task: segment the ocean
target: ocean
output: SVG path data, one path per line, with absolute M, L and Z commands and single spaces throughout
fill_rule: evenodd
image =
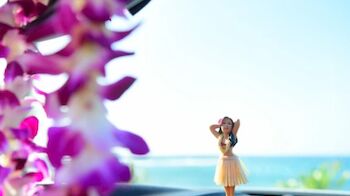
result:
M 239 187 L 259 187 L 270 188 L 281 187 L 283 183 L 293 186 L 303 178 L 305 183 L 314 186 L 319 186 L 327 189 L 338 190 L 350 190 L 350 157 L 293 157 L 273 156 L 269 157 L 257 156 L 239 156 L 247 169 L 248 184 L 242 185 Z M 161 186 L 187 188 L 192 189 L 214 189 L 223 188 L 216 185 L 213 180 L 215 169 L 218 157 L 216 156 L 160 156 L 158 157 L 142 157 L 134 158 L 130 161 L 128 161 L 131 165 L 134 174 L 133 183 L 140 184 Z M 345 182 L 338 184 L 341 177 Z

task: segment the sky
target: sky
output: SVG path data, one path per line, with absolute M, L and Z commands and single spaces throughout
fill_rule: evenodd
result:
M 135 23 L 140 22 L 140 26 L 135 32 L 116 47 L 135 51 L 135 56 L 117 60 L 110 64 L 108 77 L 113 80 L 127 74 L 137 77 L 137 81 L 119 101 L 107 104 L 109 111 L 109 119 L 118 127 L 130 130 L 144 137 L 151 149 L 150 155 L 211 155 L 218 154 L 216 141 L 207 128 L 225 115 L 242 121 L 238 134 L 239 142 L 233 151 L 239 155 L 350 155 L 349 130 L 350 104 L 349 100 L 350 46 L 350 2 L 345 0 L 330 1 L 300 0 L 287 1 L 269 0 L 222 0 L 218 1 L 202 0 L 152 1 L 139 13 L 133 19 Z M 111 23 L 111 27 L 118 27 L 117 20 Z
M 100 82 L 113 82 L 127 75 L 135 76 L 138 81 L 116 102 L 106 102 L 109 120 L 119 128 L 131 131 L 143 137 L 150 147 L 150 156 L 165 155 L 219 155 L 216 138 L 209 132 L 209 127 L 225 115 L 241 121 L 241 126 L 238 132 L 238 142 L 233 151 L 239 155 L 283 155 L 350 155 L 350 123 L 350 76 L 350 36 L 350 1 L 344 0 L 287 0 L 283 1 L 277 0 L 190 0 L 153 0 L 128 22 L 114 18 L 107 26 L 112 29 L 124 29 L 137 24 L 141 25 L 130 36 L 112 47 L 136 52 L 134 56 L 115 59 L 107 65 L 107 79 Z M 44 43 L 44 47 L 55 45 L 51 43 Z M 44 141 L 46 137 L 42 135 L 39 140 Z

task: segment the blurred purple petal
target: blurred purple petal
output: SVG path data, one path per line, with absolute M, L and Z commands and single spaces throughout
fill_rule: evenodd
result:
M 46 153 L 47 149 L 45 147 L 39 146 L 33 142 L 29 140 L 24 141 L 22 143 L 26 145 L 28 147 L 29 147 L 31 151 L 37 152 L 41 152 L 45 153 L 44 152 Z
M 0 131 L 0 153 L 2 153 L 7 149 L 8 143 L 6 137 L 2 131 Z
M 29 133 L 27 129 L 22 129 L 12 128 L 10 129 L 12 133 L 15 137 L 16 138 L 20 140 L 24 140 L 28 139 L 29 135 Z
M 125 56 L 132 55 L 135 53 L 133 52 L 129 52 L 117 50 L 113 50 L 115 51 L 110 51 L 108 54 L 108 58 L 111 59 Z
M 20 129 L 27 129 L 28 135 L 29 138 L 32 139 L 37 135 L 39 122 L 37 118 L 34 116 L 30 116 L 26 118 L 21 122 L 20 127 Z
M 84 188 L 95 187 L 101 195 L 106 194 L 115 188 L 115 183 L 120 182 L 126 182 L 130 180 L 131 176 L 130 169 L 125 165 L 121 163 L 114 157 L 110 157 L 105 160 L 102 160 L 100 165 L 85 175 L 81 176 L 78 183 Z
M 53 166 L 57 168 L 61 166 L 62 165 L 61 161 L 62 157 L 66 155 L 71 156 L 75 156 L 80 153 L 80 152 L 84 147 L 85 143 L 83 137 L 79 132 L 71 130 L 67 127 L 51 127 L 48 131 L 48 138 L 47 151 L 48 157 Z
M 1 23 L 1 20 L 0 23 L 0 40 L 2 40 L 4 35 L 5 35 L 8 30 L 13 29 L 12 27 L 6 24 Z M 1 12 L 1 8 L 0 11 Z M 1 14 L 0 15 L 1 17 Z
M 13 134 L 17 139 L 22 140 L 32 139 L 36 136 L 38 129 L 38 120 L 35 116 L 32 116 L 28 117 L 23 120 L 22 121 L 19 127 L 20 128 L 12 128 L 10 129 Z
M 32 182 L 38 182 L 42 180 L 43 178 L 43 174 L 40 172 L 32 172 L 25 174 L 24 178 L 25 177 L 26 179 L 26 177 L 31 179 L 32 180 L 34 181 Z
M 90 195 L 88 193 L 89 190 L 84 189 L 81 185 L 73 184 L 69 184 L 67 185 L 53 185 L 45 187 L 45 189 L 38 193 L 37 196 L 86 196 Z
M 67 81 L 57 92 L 60 103 L 60 104 L 65 105 L 67 104 L 71 95 L 77 91 L 82 87 L 83 87 L 86 82 L 87 82 L 87 78 L 82 75 L 78 74 L 74 75 L 71 75 L 71 76 Z
M 10 91 L 6 90 L 0 90 L 0 109 L 5 107 L 8 106 L 12 107 L 19 106 L 20 104 L 20 103 L 15 94 Z
M 23 71 L 23 70 L 20 65 L 15 61 L 11 61 L 13 62 L 8 63 L 7 68 L 6 66 L 4 78 L 5 82 L 8 82 L 13 80 L 18 76 L 22 76 L 24 72 Z
M 110 32 L 106 33 L 100 30 L 96 31 L 92 30 L 86 33 L 85 37 L 86 40 L 91 40 L 103 46 L 108 49 L 111 47 L 111 44 L 124 38 L 129 35 L 132 31 L 138 27 L 138 25 L 133 28 L 129 30 L 125 31 L 117 32 Z
M 34 162 L 35 167 L 39 170 L 38 171 L 42 173 L 44 178 L 49 177 L 49 170 L 47 165 L 46 162 L 40 159 L 36 159 Z
M 91 1 L 87 1 L 82 11 L 83 14 L 88 18 L 93 21 L 99 22 L 103 22 L 109 20 L 112 14 L 111 14 L 109 10 L 110 8 L 107 3 L 106 1 L 98 1 L 92 0 L 94 1 L 89 0 Z
M 57 56 L 51 55 L 53 56 L 44 56 L 38 53 L 30 52 L 24 54 L 17 58 L 17 61 L 24 67 L 25 71 L 29 74 L 51 74 L 53 75 L 60 74 L 64 71 L 62 67 L 61 68 L 60 63 L 62 63 L 62 59 Z
M 133 84 L 136 79 L 132 77 L 127 76 L 116 82 L 112 84 L 106 86 L 102 86 L 100 92 L 101 96 L 107 99 L 111 100 L 115 100 L 121 97 L 124 92 Z
M 125 10 L 126 4 L 130 1 L 113 0 L 101 1 L 91 0 L 87 0 L 85 6 L 82 11 L 84 15 L 92 21 L 103 22 L 110 19 L 111 16 L 114 15 L 125 17 Z
M 9 48 L 5 46 L 0 43 L 0 58 L 4 58 L 8 56 L 10 52 Z
M 8 180 L 10 185 L 17 190 L 18 190 L 24 186 L 28 184 L 29 184 L 41 181 L 43 178 L 43 177 L 42 173 L 38 172 L 29 172 L 31 173 L 26 173 L 24 176 L 12 178 Z
M 148 153 L 149 151 L 148 145 L 146 143 L 143 138 L 133 133 L 126 131 L 115 129 L 113 131 L 114 135 L 117 139 L 120 145 L 127 148 L 134 154 L 138 154 L 140 155 Z
M 97 59 L 97 63 L 96 61 L 93 65 L 97 70 L 99 70 L 102 75 L 105 75 L 105 67 L 108 62 L 113 59 L 116 58 L 129 55 L 133 55 L 134 54 L 133 52 L 117 51 L 109 50 L 105 50 L 99 54 L 99 59 Z
M 107 55 L 108 59 L 110 59 L 111 60 L 115 58 L 122 57 L 130 55 L 133 55 L 134 53 L 135 52 L 130 52 L 118 50 L 112 50 L 114 51 L 109 51 L 108 56 Z
M 10 174 L 11 170 L 10 168 L 2 167 L 0 164 L 0 184 L 2 185 L 4 181 L 8 176 Z
M 45 99 L 44 109 L 46 113 L 49 118 L 59 119 L 62 115 L 62 113 L 60 109 L 60 105 L 61 106 L 59 102 L 58 97 L 56 93 L 50 94 L 48 94 L 44 93 Z

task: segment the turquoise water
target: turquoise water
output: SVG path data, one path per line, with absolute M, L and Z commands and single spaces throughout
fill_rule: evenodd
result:
M 211 189 L 222 188 L 215 185 L 213 181 L 217 157 L 213 156 L 196 156 L 192 157 L 186 156 L 180 156 L 170 157 L 157 157 L 139 158 L 132 160 L 135 173 L 135 183 L 174 187 L 179 187 L 195 189 Z M 240 187 L 277 187 L 278 183 L 282 181 L 286 181 L 292 178 L 297 178 L 302 175 L 309 173 L 314 169 L 319 167 L 322 163 L 332 163 L 337 162 L 341 164 L 341 168 L 338 173 L 337 176 L 343 175 L 350 176 L 350 157 L 247 157 L 241 156 L 240 158 L 244 163 L 248 170 L 248 177 L 249 183 Z M 341 187 L 334 185 L 332 185 L 331 189 L 343 190 L 350 190 L 350 179 Z

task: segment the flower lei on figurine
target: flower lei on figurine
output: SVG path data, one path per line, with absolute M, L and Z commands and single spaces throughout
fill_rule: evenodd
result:
M 105 66 L 112 59 L 133 54 L 128 52 L 111 49 L 112 43 L 119 41 L 131 33 L 133 29 L 120 32 L 111 31 L 105 27 L 105 22 L 111 19 L 113 15 L 126 18 L 126 0 L 62 0 L 58 1 L 38 0 L 9 0 L 0 7 L 0 57 L 6 61 L 6 65 L 3 84 L 0 89 L 0 195 L 106 195 L 110 193 L 118 182 L 128 182 L 131 177 L 130 169 L 118 159 L 116 155 L 112 153 L 112 148 L 117 147 L 127 148 L 134 154 L 144 154 L 149 151 L 148 146 L 141 137 L 128 131 L 118 129 L 107 120 L 104 100 L 117 100 L 134 83 L 135 78 L 127 76 L 110 84 L 102 85 L 97 82 L 97 78 L 106 76 Z M 48 139 L 47 146 L 39 146 L 33 141 L 39 130 L 40 119 L 35 115 L 35 106 L 39 103 L 53 123 L 48 129 Z M 38 79 L 40 74 L 57 75 L 66 75 L 67 79 L 62 86 L 53 92 L 47 92 L 32 83 Z M 62 49 L 52 54 L 45 55 L 36 48 L 36 43 L 45 40 L 64 35 L 70 38 L 69 43 Z M 49 164 L 54 168 L 53 184 L 46 187 L 37 184 L 50 177 Z M 42 154 L 47 155 L 48 161 L 43 158 Z M 37 98 L 43 96 L 43 102 Z
M 222 133 L 219 137 L 218 142 L 220 151 L 223 153 L 225 153 L 230 149 L 231 143 L 229 139 L 225 139 L 223 134 Z

